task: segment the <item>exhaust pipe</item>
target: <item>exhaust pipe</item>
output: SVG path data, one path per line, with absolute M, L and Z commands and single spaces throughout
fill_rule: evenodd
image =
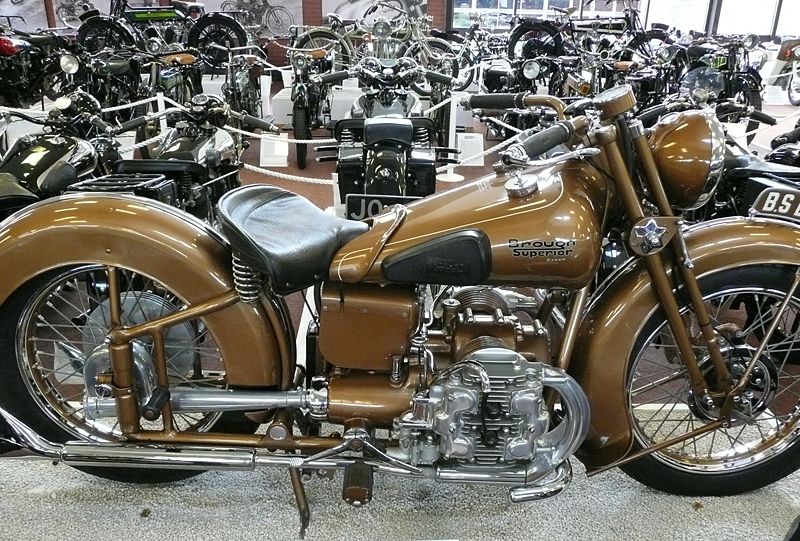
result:
M 51 443 L 0 406 L 0 431 L 4 421 L 13 433 L 10 439 L 0 432 L 0 443 L 7 438 L 32 451 L 40 457 L 49 459 L 75 467 L 91 467 L 158 468 L 192 470 L 248 471 L 261 467 L 295 468 L 302 467 L 304 457 L 296 455 L 276 455 L 263 449 L 251 448 L 235 448 L 142 446 L 130 444 L 71 441 L 63 444 Z M 421 475 L 376 459 L 368 459 L 363 462 L 381 473 L 418 478 L 431 478 L 442 483 L 474 483 L 498 485 L 522 485 L 510 489 L 509 495 L 512 502 L 517 503 L 538 500 L 557 495 L 565 489 L 572 477 L 572 469 L 568 460 L 558 466 L 548 480 L 542 482 L 542 472 L 533 465 L 509 470 L 495 470 L 483 471 L 423 466 Z M 353 464 L 356 459 L 332 457 L 308 462 L 308 467 L 321 470 L 344 469 Z

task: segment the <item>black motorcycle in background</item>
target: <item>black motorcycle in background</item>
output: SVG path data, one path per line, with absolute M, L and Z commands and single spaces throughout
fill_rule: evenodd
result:
M 310 140 L 312 135 L 311 129 L 327 126 L 330 116 L 329 85 L 315 83 L 313 78 L 329 72 L 333 67 L 333 62 L 325 49 L 290 49 L 289 55 L 294 75 L 294 79 L 291 92 L 292 110 L 292 128 L 294 138 L 300 140 Z M 307 166 L 307 155 L 308 143 L 296 143 L 297 166 L 304 170 Z
M 394 61 L 367 58 L 350 70 L 331 73 L 312 78 L 318 84 L 334 84 L 356 75 L 367 89 L 353 104 L 348 118 L 336 122 L 333 129 L 334 137 L 340 144 L 334 147 L 316 147 L 318 151 L 336 151 L 336 156 L 320 157 L 319 161 L 336 160 L 340 200 L 346 204 L 346 217 L 358 220 L 378 214 L 386 205 L 401 204 L 435 193 L 436 185 L 436 163 L 456 163 L 448 156 L 458 150 L 436 147 L 440 131 L 447 127 L 441 123 L 441 117 L 446 117 L 448 107 L 439 108 L 432 117 L 423 116 L 422 104 L 416 95 L 408 91 L 409 87 L 423 79 L 430 83 L 435 95 L 446 95 L 436 90 L 437 86 L 452 88 L 455 78 L 424 69 L 411 58 L 404 57 Z
M 7 30 L 0 35 L 0 106 L 19 108 L 27 108 L 45 98 L 54 99 L 60 95 L 62 83 L 64 79 L 63 73 L 59 66 L 60 52 L 68 46 L 67 42 L 64 38 L 48 33 L 31 33 Z

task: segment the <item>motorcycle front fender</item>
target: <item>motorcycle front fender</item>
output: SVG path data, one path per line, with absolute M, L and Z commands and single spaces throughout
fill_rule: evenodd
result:
M 589 400 L 591 408 L 591 423 L 589 433 L 577 455 L 590 472 L 624 458 L 632 449 L 633 437 L 626 390 L 629 363 L 637 337 L 660 304 L 642 259 L 634 259 L 619 268 L 595 294 L 583 321 L 568 372 L 580 383 Z M 692 227 L 686 234 L 686 243 L 698 278 L 723 270 L 748 265 L 784 264 L 797 267 L 800 262 L 800 226 L 779 220 L 735 217 L 705 222 Z M 675 269 L 669 269 L 670 277 Z
M 69 194 L 37 203 L 14 214 L 0 224 L 0 260 L 14 262 L 5 266 L 0 284 L 0 304 L 4 303 L 19 287 L 41 273 L 66 266 L 95 263 L 131 269 L 156 280 L 191 306 L 209 300 L 234 290 L 230 247 L 218 233 L 203 222 L 160 202 L 138 197 L 115 194 Z M 228 383 L 232 387 L 270 387 L 289 388 L 294 374 L 294 340 L 285 303 L 265 294 L 257 305 L 238 303 L 203 318 L 215 340 L 226 369 Z

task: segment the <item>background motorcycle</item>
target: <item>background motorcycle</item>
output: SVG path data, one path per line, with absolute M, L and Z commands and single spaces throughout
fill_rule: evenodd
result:
M 294 76 L 291 93 L 292 107 L 292 127 L 294 139 L 308 140 L 312 138 L 312 128 L 319 128 L 327 125 L 330 118 L 329 85 L 314 83 L 313 77 L 329 73 L 333 67 L 333 61 L 325 50 L 290 49 L 288 53 Z M 297 166 L 301 169 L 307 168 L 307 143 L 296 143 Z
M 46 97 L 53 100 L 60 95 L 63 74 L 59 67 L 59 61 L 62 49 L 67 47 L 66 39 L 50 34 L 35 34 L 17 31 L 0 34 L 0 105 L 19 108 L 26 108 Z
M 112 0 L 109 16 L 101 16 L 97 10 L 87 12 L 80 16 L 82 23 L 77 32 L 76 41 L 89 51 L 94 52 L 107 47 L 135 47 L 153 54 L 163 52 L 170 44 L 197 49 L 206 54 L 204 58 L 212 68 L 221 69 L 227 55 L 208 47 L 213 43 L 230 47 L 241 47 L 247 44 L 247 34 L 244 28 L 233 18 L 222 13 L 205 13 L 201 4 L 173 0 L 170 7 L 153 6 L 140 8 L 130 6 L 126 0 Z
M 354 103 L 347 119 L 337 121 L 333 128 L 334 136 L 341 144 L 337 147 L 318 147 L 317 150 L 336 150 L 337 156 L 319 160 L 336 159 L 340 200 L 346 204 L 346 216 L 355 219 L 362 219 L 382 210 L 385 205 L 408 201 L 435 193 L 436 161 L 450 161 L 438 156 L 454 151 L 436 147 L 441 126 L 432 118 L 423 116 L 421 101 L 407 89 L 424 77 L 433 87 L 442 86 L 449 89 L 455 79 L 449 76 L 426 70 L 418 65 L 411 58 L 403 57 L 395 63 L 369 58 L 349 71 L 336 72 L 314 77 L 314 82 L 325 85 L 342 81 L 356 75 L 368 89 Z

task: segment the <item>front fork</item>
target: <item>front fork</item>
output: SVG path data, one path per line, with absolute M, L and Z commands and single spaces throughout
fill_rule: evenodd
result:
M 675 339 L 683 363 L 687 369 L 693 393 L 704 401 L 722 405 L 731 402 L 728 398 L 733 386 L 733 379 L 720 351 L 719 339 L 706 308 L 694 271 L 694 266 L 687 249 L 679 217 L 673 214 L 641 122 L 634 119 L 629 125 L 630 133 L 649 192 L 658 210 L 658 217 L 647 218 L 635 189 L 635 185 L 617 144 L 617 128 L 612 125 L 606 126 L 593 133 L 594 142 L 600 145 L 612 173 L 616 188 L 632 226 L 630 240 L 637 239 L 642 242 L 632 249 L 643 259 Z M 667 271 L 667 266 L 661 252 L 667 248 L 671 249 L 681 278 L 698 323 L 703 341 L 708 350 L 715 374 L 714 381 L 708 381 L 701 371 L 694 353 L 692 341 L 681 313 Z M 723 418 L 727 412 L 722 411 Z

